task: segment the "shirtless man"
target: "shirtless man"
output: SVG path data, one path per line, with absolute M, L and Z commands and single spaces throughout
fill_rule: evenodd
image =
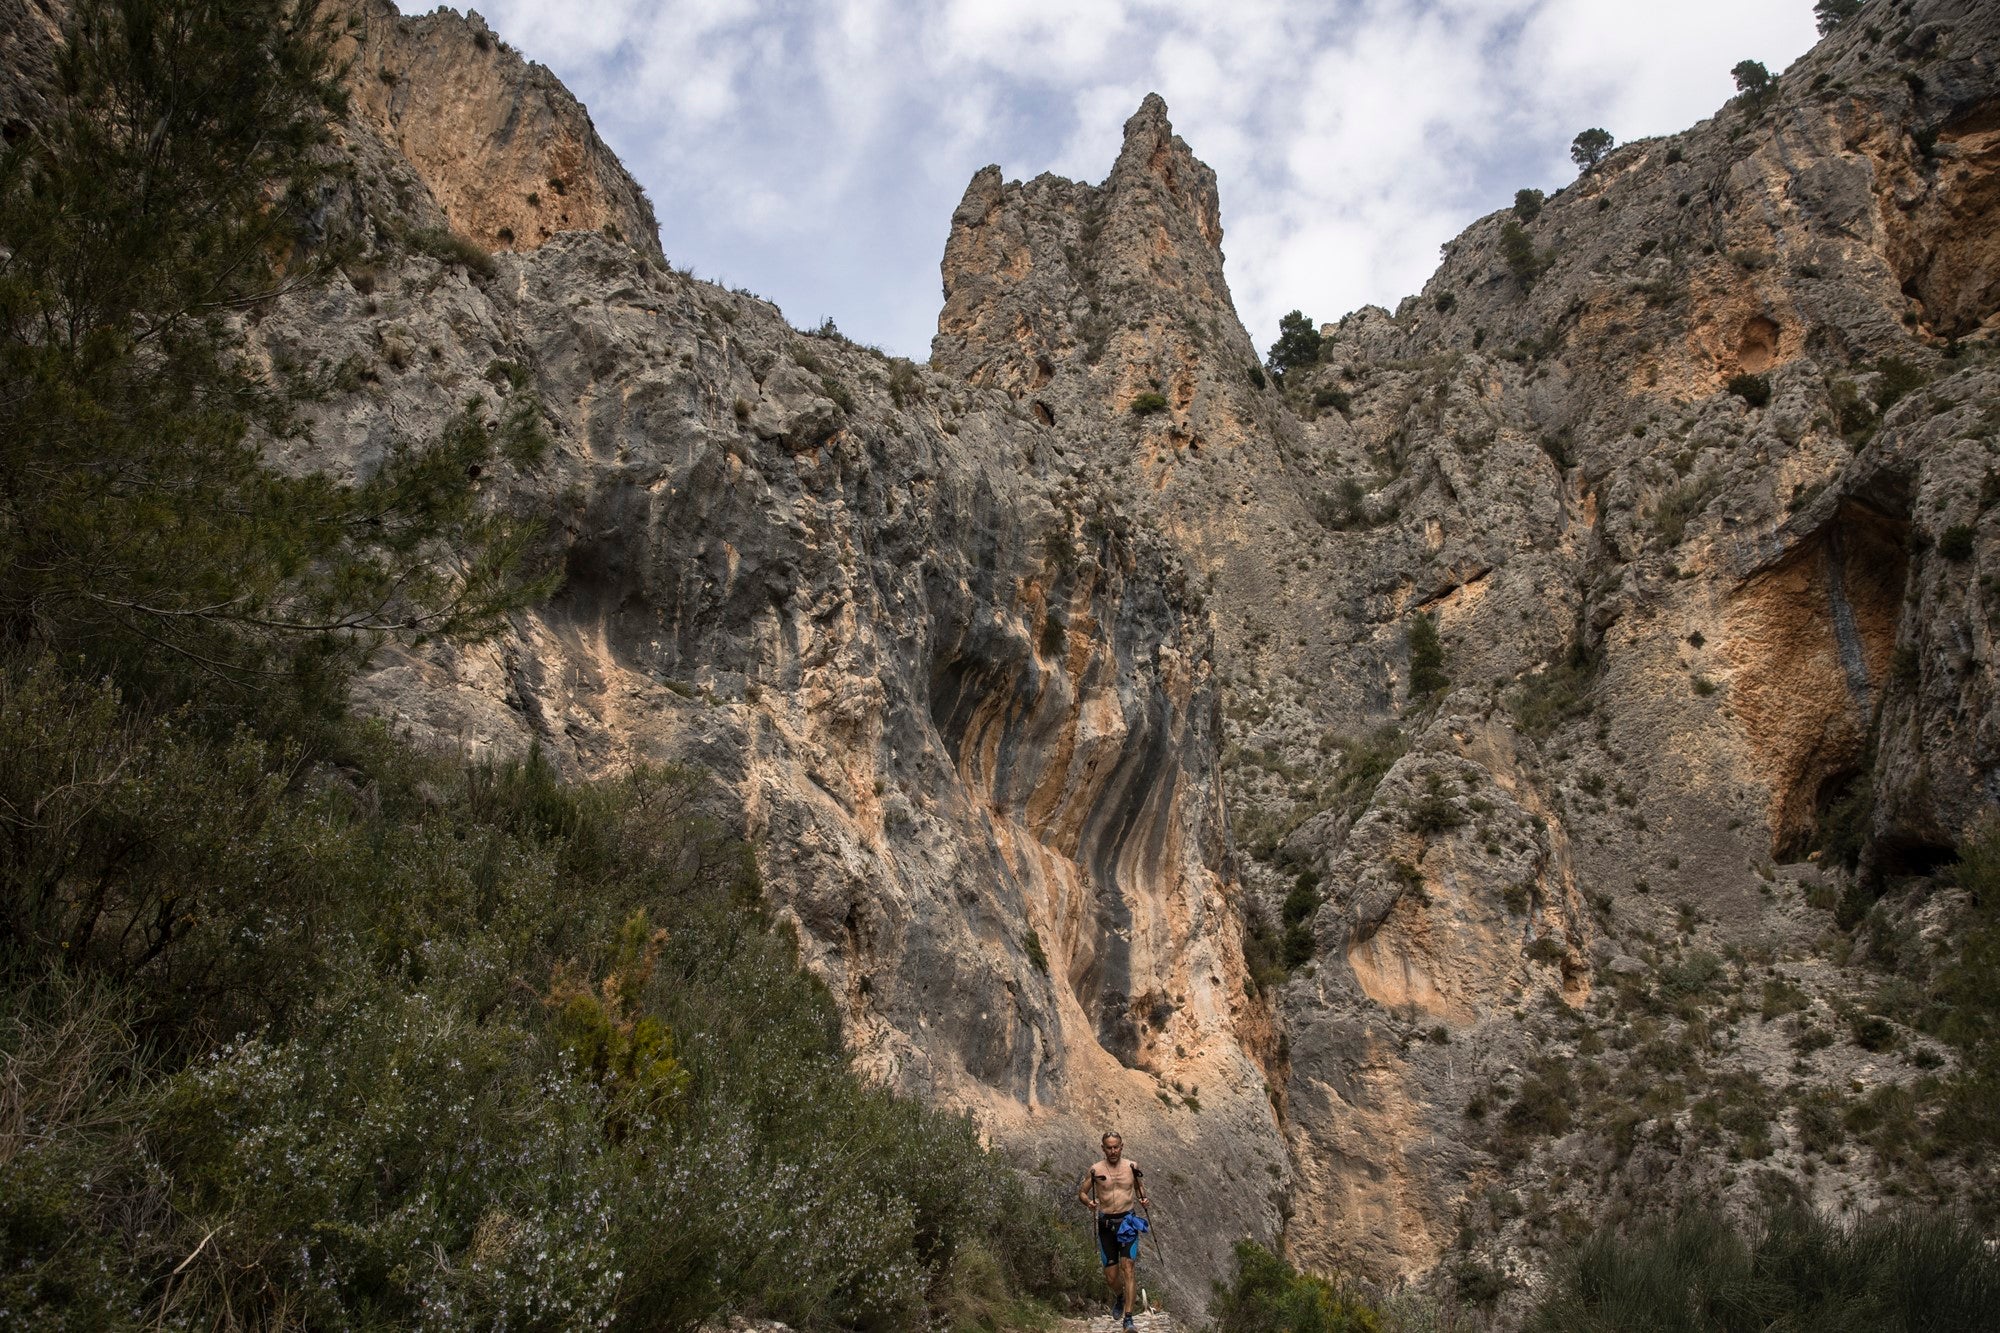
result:
M 1108 1288 L 1113 1296 L 1113 1317 L 1123 1316 L 1123 1328 L 1132 1330 L 1136 1291 L 1135 1261 L 1138 1249 L 1137 1239 L 1121 1244 L 1117 1234 L 1120 1226 L 1136 1204 L 1148 1206 L 1141 1169 L 1123 1156 L 1121 1135 L 1107 1132 L 1100 1142 L 1105 1157 L 1090 1168 L 1078 1191 L 1078 1200 L 1096 1213 L 1096 1237 Z

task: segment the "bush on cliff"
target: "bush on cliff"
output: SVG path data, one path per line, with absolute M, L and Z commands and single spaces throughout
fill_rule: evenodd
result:
M 1412 701 L 1427 700 L 1444 691 L 1450 684 L 1445 668 L 1445 653 L 1435 617 L 1421 613 L 1413 618 L 1408 634 L 1409 656 L 1409 696 Z
M 1511 273 L 1524 290 L 1528 290 L 1552 262 L 1551 256 L 1537 250 L 1527 232 L 1517 220 L 1509 219 L 1503 223 L 1500 234 L 1500 249 L 1502 257 Z
M 1730 377 L 1725 386 L 1727 392 L 1739 398 L 1752 408 L 1760 408 L 1768 404 L 1773 389 L 1767 376 L 1745 373 L 1740 373 Z
M 1732 78 L 1742 99 L 1747 103 L 1754 104 L 1760 102 L 1774 90 L 1776 82 L 1766 66 L 1758 61 L 1746 59 L 1737 63 L 1731 70 Z

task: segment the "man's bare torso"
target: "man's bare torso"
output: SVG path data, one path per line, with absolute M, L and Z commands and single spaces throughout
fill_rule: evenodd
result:
M 1090 1178 L 1095 1187 L 1096 1204 L 1100 1211 L 1110 1213 L 1130 1212 L 1136 1202 L 1138 1170 L 1131 1159 L 1122 1159 L 1115 1166 L 1105 1160 L 1100 1160 L 1090 1168 Z

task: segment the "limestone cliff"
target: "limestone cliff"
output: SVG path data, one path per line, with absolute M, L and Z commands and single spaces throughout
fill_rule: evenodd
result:
M 2000 794 L 1994 667 L 2000 296 L 2000 14 L 1971 0 L 1880 1 L 1785 73 L 1777 91 L 1674 137 L 1628 145 L 1542 206 L 1475 222 L 1419 297 L 1332 324 L 1320 362 L 1274 381 L 1234 313 L 1224 275 L 1219 185 L 1148 97 L 1102 185 L 976 173 L 951 223 L 940 328 L 928 369 L 788 325 L 773 306 L 666 270 L 644 199 L 552 77 L 509 52 L 475 16 L 404 20 L 371 1 L 351 11 L 353 185 L 327 199 L 327 229 L 363 242 L 341 281 L 259 312 L 250 345 L 275 368 L 320 367 L 331 389 L 285 462 L 367 470 L 399 436 L 433 429 L 472 398 L 553 438 L 546 464 L 480 478 L 492 503 L 548 517 L 564 588 L 496 646 L 399 656 L 362 682 L 362 702 L 409 734 L 483 753 L 541 742 L 580 774 L 652 759 L 703 765 L 756 845 L 771 904 L 840 1002 L 858 1060 L 885 1081 L 963 1109 L 1056 1185 L 1117 1124 L 1172 1219 L 1176 1295 L 1196 1304 L 1246 1233 L 1315 1266 L 1433 1280 L 1485 1263 L 1524 1283 L 1561 1238 L 1696 1189 L 1742 1203 L 1791 1181 L 1825 1203 L 1990 1188 L 1991 1164 L 1939 1161 L 1914 1174 L 1807 1114 L 1951 1058 L 1913 1033 L 1881 1049 L 1820 1041 L 1870 985 L 1827 909 L 1938 865 Z M 1433 619 L 1450 688 L 1413 690 L 1410 633 Z
M 1171 541 L 1121 508 L 1091 460 L 1003 393 L 787 325 L 773 306 L 666 270 L 621 227 L 567 230 L 484 261 L 408 241 L 441 213 L 463 234 L 480 234 L 458 166 L 416 159 L 407 144 L 457 142 L 460 124 L 490 124 L 515 85 L 487 80 L 462 96 L 419 91 L 428 63 L 500 62 L 475 24 L 442 16 L 393 28 L 410 94 L 390 121 L 363 95 L 345 129 L 350 152 L 379 170 L 329 210 L 375 247 L 348 263 L 344 282 L 286 303 L 257 324 L 255 347 L 275 365 L 323 368 L 346 387 L 312 410 L 311 442 L 286 445 L 288 461 L 365 469 L 397 437 L 436 429 L 471 396 L 496 418 L 528 413 L 555 443 L 546 465 L 481 478 L 494 503 L 552 517 L 564 587 L 499 646 L 392 658 L 361 684 L 361 702 L 411 736 L 477 752 L 516 751 L 538 738 L 575 773 L 603 773 L 639 760 L 688 762 L 714 773 L 757 850 L 770 904 L 839 1001 L 857 1060 L 885 1082 L 965 1110 L 1056 1190 L 1072 1186 L 1105 1127 L 1122 1127 L 1168 1208 L 1201 1200 L 1204 1228 L 1176 1234 L 1175 1294 L 1198 1303 L 1238 1235 L 1277 1236 L 1289 1167 L 1264 1063 L 1270 1015 L 1247 982 L 1219 777 L 1218 698 L 1203 594 Z M 585 140 L 579 112 L 550 133 Z
M 545 67 L 525 60 L 497 37 L 475 10 L 462 17 L 448 10 L 406 19 L 391 0 L 343 0 L 329 10 L 345 34 L 335 53 L 345 66 L 354 117 L 419 178 L 450 228 L 487 249 L 533 250 L 563 231 L 600 230 L 657 260 L 664 260 L 651 204 L 595 130 L 585 109 Z
M 1211 610 L 1226 644 L 1255 633 L 1258 604 L 1287 591 L 1283 575 L 1273 576 L 1270 547 L 1309 523 L 1305 500 L 1283 458 L 1296 430 L 1259 369 L 1260 358 L 1236 316 L 1223 273 L 1218 193 L 1214 174 L 1172 130 L 1163 100 L 1153 94 L 1126 124 L 1120 154 L 1104 184 L 1092 186 L 1045 176 L 1024 184 L 1003 182 L 996 166 L 975 175 L 954 217 L 943 263 L 945 301 L 932 351 L 932 367 L 1006 391 L 1073 448 L 1103 468 L 1129 508 L 1159 522 L 1191 556 L 1204 581 L 1223 580 Z
M 1305 902 L 1313 958 L 1264 972 L 1278 994 L 1287 1128 L 1296 1170 L 1287 1240 L 1299 1260 L 1388 1276 L 1424 1274 L 1475 1235 L 1471 1259 L 1531 1280 L 1536 1249 L 1604 1218 L 1699 1190 L 1746 1202 L 1785 1180 L 1831 1206 L 1865 1203 L 1903 1169 L 1865 1150 L 1827 1149 L 1807 1110 L 1858 1088 L 1905 1087 L 1947 1055 L 1913 1036 L 1894 1054 L 1814 1044 L 1875 982 L 1827 962 L 1826 907 L 1940 863 L 2000 792 L 1990 611 L 1996 322 L 1996 14 L 1947 0 L 1872 9 L 1791 68 L 1771 97 L 1739 100 L 1686 134 L 1626 146 L 1540 208 L 1483 219 L 1457 239 L 1420 297 L 1329 325 L 1321 363 L 1266 391 L 1254 380 L 1223 281 L 1212 185 L 1149 99 L 1103 187 L 976 175 L 954 220 L 934 364 L 998 386 L 1108 463 L 1125 505 L 1171 532 L 1209 577 L 1226 714 L 1228 792 L 1245 879 L 1268 917 Z M 1412 694 L 1408 640 L 1418 614 L 1435 618 L 1454 690 Z M 1923 1173 L 1929 1190 L 1967 1190 L 1982 1168 L 1964 1162 Z M 1851 871 L 1834 849 L 1855 817 L 1867 824 Z M 1147 416 L 1129 410 L 1147 388 L 1167 401 Z

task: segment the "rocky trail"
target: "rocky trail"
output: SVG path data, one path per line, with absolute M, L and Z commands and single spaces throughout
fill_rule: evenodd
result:
M 1084 1319 L 1068 1318 L 1060 1320 L 1057 1326 L 1062 1333 L 1120 1333 L 1123 1323 L 1107 1312 Z M 1134 1317 L 1134 1333 L 1170 1333 L 1179 1326 L 1169 1314 L 1162 1310 L 1148 1310 Z

